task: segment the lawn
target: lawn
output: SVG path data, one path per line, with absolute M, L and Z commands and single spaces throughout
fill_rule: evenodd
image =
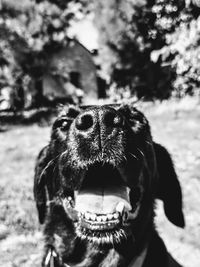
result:
M 41 227 L 39 227 L 32 191 L 33 185 L 33 176 L 35 159 L 39 151 L 49 141 L 50 130 L 49 126 L 41 127 L 36 124 L 30 126 L 18 126 L 12 127 L 6 132 L 0 133 L 0 198 L 0 266 L 5 267 L 39 267 L 42 250 L 42 242 Z M 186 221 L 186 225 L 185 229 L 179 229 L 168 222 L 163 212 L 162 203 L 158 202 L 156 222 L 158 230 L 165 241 L 169 250 L 178 261 L 185 267 L 200 267 L 200 122 L 200 103 L 191 99 L 187 99 L 180 102 L 175 101 L 171 102 L 139 104 L 149 120 L 152 127 L 152 132 L 154 139 L 167 147 L 173 157 L 176 169 L 183 189 L 184 205 L 184 212 Z

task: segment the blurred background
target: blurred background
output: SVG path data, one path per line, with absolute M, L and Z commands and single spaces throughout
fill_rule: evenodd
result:
M 21 267 L 40 266 L 42 250 L 42 228 L 38 222 L 32 191 L 35 159 L 40 149 L 49 142 L 50 126 L 56 115 L 58 105 L 71 103 L 80 104 L 104 103 L 125 101 L 133 103 L 145 113 L 150 122 L 154 139 L 166 146 L 172 155 L 182 187 L 186 225 L 185 229 L 179 229 L 168 222 L 164 215 L 161 202 L 157 203 L 156 225 L 170 252 L 185 267 L 200 267 L 200 45 L 200 0 L 102 0 L 96 1 L 88 0 L 19 0 L 0 0 L 0 167 L 0 267 Z

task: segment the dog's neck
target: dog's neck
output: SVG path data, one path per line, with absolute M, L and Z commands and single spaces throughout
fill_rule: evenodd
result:
M 141 253 L 140 255 L 134 258 L 128 266 L 129 267 L 142 267 L 146 257 L 147 253 L 147 246 Z M 54 249 L 50 248 L 47 253 L 46 257 L 44 261 L 44 266 L 54 267 L 55 265 L 55 261 L 54 263 L 55 258 L 59 257 L 55 251 Z M 119 259 L 119 255 L 115 255 L 115 253 L 113 249 L 109 254 L 113 254 L 114 255 L 109 255 L 105 258 L 110 257 L 111 261 L 113 261 L 109 263 L 113 266 L 117 266 L 114 264 L 118 264 L 117 262 Z M 78 264 L 78 266 L 82 266 L 89 263 L 90 262 L 86 262 L 87 260 L 86 258 L 84 262 L 85 263 Z M 63 267 L 71 267 L 75 265 L 70 265 L 66 263 L 64 263 Z M 101 262 L 101 266 L 104 266 L 103 263 Z M 107 260 L 106 262 L 106 266 L 108 264 Z

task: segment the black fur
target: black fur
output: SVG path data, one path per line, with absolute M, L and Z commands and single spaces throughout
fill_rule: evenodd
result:
M 165 148 L 156 143 L 152 139 L 148 122 L 144 115 L 135 108 L 127 105 L 111 105 L 107 106 L 77 107 L 71 106 L 63 108 L 53 125 L 50 142 L 40 153 L 38 157 L 35 171 L 34 192 L 40 223 L 44 223 L 45 249 L 43 264 L 50 247 L 56 252 L 57 258 L 54 266 L 64 266 L 64 263 L 78 267 L 104 266 L 108 267 L 115 266 L 123 267 L 129 265 L 133 258 L 140 254 L 148 244 L 147 256 L 144 263 L 144 267 L 157 266 L 167 266 L 167 253 L 164 245 L 156 233 L 153 220 L 154 216 L 154 200 L 159 197 L 164 203 L 165 214 L 170 221 L 180 227 L 184 227 L 184 220 L 182 210 L 182 199 L 181 190 L 170 155 Z M 77 234 L 77 215 L 73 208 L 65 209 L 62 201 L 70 196 L 74 198 L 74 190 L 78 190 L 83 182 L 84 173 L 92 166 L 96 166 L 108 164 L 121 171 L 125 182 L 131 190 L 129 195 L 132 206 L 137 195 L 135 190 L 140 186 L 143 192 L 138 215 L 125 230 L 127 237 L 110 245 L 94 244 L 86 239 L 81 239 Z M 99 182 L 98 171 L 93 176 L 97 177 L 94 183 Z M 110 176 L 110 182 L 115 184 Z

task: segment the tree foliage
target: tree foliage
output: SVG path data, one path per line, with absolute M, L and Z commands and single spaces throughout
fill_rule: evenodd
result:
M 27 80 L 32 77 L 36 80 L 39 80 L 45 71 L 47 59 L 50 53 L 57 50 L 60 46 L 64 46 L 68 41 L 68 29 L 72 20 L 75 20 L 83 11 L 83 6 L 80 1 L 67 1 L 53 0 L 49 1 L 43 0 L 35 0 L 37 1 L 25 0 L 18 1 L 10 0 L 3 0 L 0 10 L 0 88 L 9 87 L 16 97 L 18 90 L 22 87 L 26 89 L 27 85 Z
M 174 88 L 174 83 L 177 78 L 177 66 L 174 62 L 175 54 L 168 49 L 167 53 L 159 52 L 164 48 L 169 46 L 169 38 L 183 25 L 188 25 L 191 21 L 199 16 L 199 8 L 191 2 L 187 6 L 184 0 L 177 1 L 173 0 L 145 0 L 141 1 L 135 0 L 126 1 L 118 0 L 113 0 L 109 1 L 104 0 L 95 2 L 96 14 L 96 23 L 101 33 L 101 41 L 103 62 L 107 62 L 106 69 L 110 74 L 111 78 L 111 82 L 115 84 L 117 88 L 128 88 L 131 92 L 139 97 L 152 98 L 167 98 L 171 95 Z M 171 45 L 173 42 L 171 37 L 171 39 Z
M 68 43 L 68 31 L 71 23 L 89 12 L 95 15 L 94 22 L 99 31 L 100 58 L 101 66 L 110 78 L 111 87 L 130 92 L 140 98 L 152 99 L 157 98 L 164 99 L 169 97 L 173 94 L 181 96 L 195 93 L 199 87 L 199 57 L 200 23 L 199 19 L 200 9 L 199 0 L 130 0 L 126 1 L 120 0 L 103 0 L 99 1 L 79 0 L 2 0 L 0 7 L 0 89 L 10 90 L 15 100 L 12 104 L 17 108 L 22 108 L 24 104 L 19 98 L 23 98 L 22 88 L 29 91 L 29 82 L 32 77 L 39 82 L 46 69 L 47 60 L 51 52 Z
M 171 65 L 176 71 L 176 76 L 173 83 L 173 90 L 174 88 L 173 94 L 179 97 L 183 97 L 187 94 L 192 95 L 199 95 L 200 91 L 200 68 L 199 70 L 200 62 L 200 57 L 199 59 L 200 50 L 199 46 L 200 40 L 200 18 L 196 19 L 192 19 L 190 23 L 186 24 L 183 23 L 179 28 L 177 28 L 175 32 L 168 37 L 167 44 L 158 53 L 163 59 L 172 55 Z

